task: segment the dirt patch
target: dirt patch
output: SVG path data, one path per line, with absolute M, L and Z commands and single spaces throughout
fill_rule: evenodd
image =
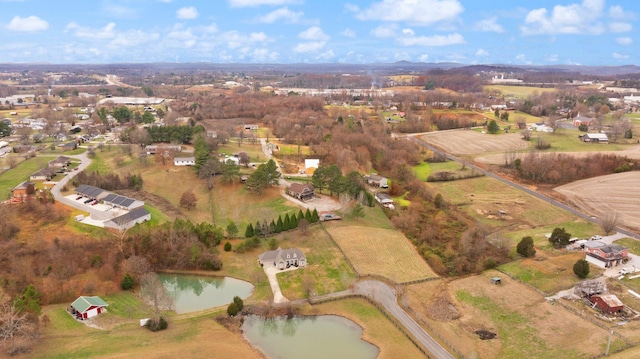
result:
M 477 330 L 476 329 L 475 334 L 477 334 L 481 340 L 487 340 L 494 339 L 497 335 L 498 334 L 485 330 Z
M 497 135 L 485 134 L 471 130 L 453 130 L 449 131 L 440 131 L 426 134 L 422 136 L 422 139 L 430 144 L 438 147 L 449 153 L 459 155 L 470 155 L 483 154 L 493 152 L 500 152 L 522 150 L 529 148 L 529 143 L 522 140 L 520 134 L 503 134 Z
M 454 304 L 451 301 L 444 293 L 440 293 L 440 294 L 433 302 L 426 306 L 426 312 L 429 317 L 434 320 L 443 322 L 457 319 L 461 317 L 461 314 Z
M 640 228 L 640 217 L 636 215 L 640 210 L 640 201 L 629 200 L 632 198 L 640 198 L 640 175 L 634 171 L 597 177 L 574 182 L 554 188 L 555 190 L 565 196 L 565 198 L 586 213 L 599 217 L 607 213 L 618 213 L 618 222 L 623 226 L 636 229 Z

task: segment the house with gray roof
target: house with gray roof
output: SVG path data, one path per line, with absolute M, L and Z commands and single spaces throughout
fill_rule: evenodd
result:
M 146 209 L 142 208 L 138 208 L 105 222 L 104 225 L 106 228 L 110 228 L 118 230 L 127 230 L 135 226 L 136 224 L 143 223 L 151 219 L 151 214 Z
M 262 253 L 259 257 L 259 264 L 262 266 L 273 266 L 281 270 L 289 268 L 292 266 L 297 267 L 306 267 L 307 263 L 307 260 L 304 254 L 299 249 L 283 249 L 279 247 L 278 249 Z
M 388 182 L 387 178 L 384 177 L 376 174 L 369 174 L 371 175 L 365 177 L 366 182 L 371 186 L 376 187 L 384 188 L 388 188 Z

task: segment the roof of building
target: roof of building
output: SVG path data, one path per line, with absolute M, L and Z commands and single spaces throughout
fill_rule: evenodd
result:
M 627 249 L 629 248 L 620 245 L 614 244 L 610 244 L 612 245 L 606 245 L 598 248 L 600 250 L 606 253 L 613 253 L 615 254 Z
M 59 163 L 64 164 L 68 163 L 71 159 L 71 158 L 64 156 L 59 156 L 59 157 L 49 162 L 49 164 L 55 164 Z
M 306 189 L 311 190 L 309 191 L 314 191 L 314 187 L 312 184 L 308 183 L 304 184 L 300 183 L 292 183 L 290 187 L 290 192 L 301 193 Z
M 593 240 L 595 241 L 588 241 L 585 243 L 584 244 L 585 247 L 590 248 L 600 248 L 606 245 L 605 244 L 604 242 Z
M 83 195 L 87 197 L 91 197 L 96 198 L 105 191 L 102 189 L 92 186 L 84 184 L 80 184 L 76 189 L 76 193 Z
M 381 192 L 379 192 L 375 194 L 375 196 L 379 201 L 390 200 L 392 201 L 392 199 L 387 193 Z
M 262 253 L 259 257 L 260 262 L 276 262 L 280 260 L 290 259 L 295 258 L 301 259 L 302 258 L 306 258 L 302 252 L 298 249 L 293 248 L 291 249 L 283 249 L 279 247 L 278 249 Z
M 108 222 L 111 222 L 117 226 L 122 225 L 126 227 L 126 225 L 141 218 L 150 214 L 146 209 L 142 208 L 138 208 L 134 210 L 114 218 Z
M 30 186 L 35 186 L 35 183 L 29 181 L 25 181 L 21 183 L 13 188 L 12 191 L 14 191 L 20 189 L 26 189 Z
M 385 177 L 375 174 L 369 174 L 371 175 L 367 176 L 368 179 L 374 181 L 381 181 L 386 179 Z
M 598 294 L 591 297 L 598 297 L 610 307 L 620 307 L 624 306 L 624 305 L 615 294 Z
M 608 140 L 608 136 L 606 134 L 602 133 L 586 133 L 582 136 L 585 136 L 590 139 L 607 140 Z
M 175 157 L 174 159 L 174 163 L 176 161 L 186 161 L 195 162 L 195 157 Z
M 99 307 L 104 307 L 109 306 L 104 300 L 97 296 L 80 296 L 70 305 L 81 313 L 85 312 L 87 310 L 92 307 L 98 306 Z
M 144 202 L 124 196 L 119 195 L 110 193 L 105 197 L 103 198 L 103 202 L 115 205 L 126 208 L 130 208 L 137 207 L 144 205 Z
M 46 177 L 55 174 L 56 170 L 56 169 L 48 167 L 46 167 L 32 174 L 31 176 L 44 176 Z

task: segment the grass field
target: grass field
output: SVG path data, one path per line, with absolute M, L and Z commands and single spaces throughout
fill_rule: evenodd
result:
M 19 184 L 29 179 L 30 175 L 38 171 L 46 166 L 48 161 L 52 160 L 54 157 L 44 157 L 38 156 L 19 163 L 15 167 L 0 174 L 0 200 L 6 199 L 11 193 L 11 189 L 12 189 Z
M 525 99 L 536 93 L 540 94 L 544 92 L 554 92 L 558 91 L 554 88 L 544 88 L 528 86 L 520 86 L 498 85 L 488 85 L 483 87 L 485 92 L 498 91 L 504 96 L 513 96 L 520 99 Z
M 561 130 L 554 133 L 542 133 L 534 132 L 533 131 L 530 142 L 533 149 L 537 142 L 538 137 L 547 142 L 552 146 L 547 152 L 551 151 L 562 152 L 588 152 L 611 151 L 620 151 L 626 149 L 629 145 L 611 143 L 607 144 L 585 143 L 577 137 L 583 133 L 576 130 Z
M 578 259 L 584 259 L 584 252 L 578 251 L 567 253 L 562 253 L 558 255 L 548 251 L 542 251 L 538 250 L 535 257 L 512 262 L 503 265 L 498 268 L 503 271 L 526 283 L 531 285 L 546 293 L 552 294 L 570 288 L 581 280 L 573 272 L 573 266 Z M 604 270 L 590 264 L 590 271 L 589 278 L 595 278 L 602 274 Z
M 566 212 L 543 201 L 519 191 L 496 180 L 486 177 L 475 178 L 449 182 L 433 182 L 428 184 L 434 191 L 441 193 L 445 201 L 457 206 L 482 223 L 492 228 L 497 228 L 504 232 L 508 232 L 529 229 L 535 227 L 550 225 L 569 221 L 573 218 Z M 499 215 L 500 210 L 506 211 L 506 215 Z
M 303 146 L 305 145 L 298 146 L 294 144 L 286 144 L 277 142 L 273 142 L 278 146 L 278 150 L 274 152 L 280 156 L 295 156 L 299 155 L 302 156 L 306 156 L 311 155 L 311 150 L 309 146 Z
M 283 295 L 289 299 L 306 298 L 305 285 L 311 288 L 311 292 L 317 295 L 322 295 L 347 289 L 355 280 L 355 274 L 344 257 L 336 246 L 326 234 L 319 225 L 314 225 L 307 233 L 303 234 L 295 232 L 284 236 L 279 243 L 284 247 L 294 247 L 302 250 L 307 258 L 308 266 L 302 269 L 280 273 L 277 276 Z
M 520 135 L 515 133 L 503 134 L 498 135 L 484 134 L 479 132 L 467 130 L 459 130 L 457 131 L 433 132 L 422 136 L 422 140 L 427 142 L 444 150 L 449 153 L 461 155 L 476 155 L 485 154 L 493 152 L 518 151 L 529 149 L 529 143 L 522 140 Z
M 408 239 L 400 233 L 394 230 L 387 230 L 353 225 L 355 226 L 327 226 L 329 232 L 354 265 L 359 275 L 379 275 L 390 279 L 395 282 L 405 282 L 430 277 L 435 277 L 436 275 L 417 252 Z
M 532 289 L 495 271 L 487 271 L 479 275 L 443 282 L 429 282 L 412 285 L 405 288 L 402 300 L 413 308 L 419 318 L 427 322 L 433 330 L 454 346 L 466 358 L 489 359 L 497 358 L 506 359 L 534 358 L 538 359 L 573 358 L 588 358 L 603 353 L 609 335 L 608 331 L 580 318 L 559 306 L 552 305 Z M 460 318 L 453 320 L 435 318 L 443 311 L 450 311 L 455 309 Z M 481 340 L 474 331 L 485 330 L 498 334 L 496 338 L 491 340 Z M 502 285 L 491 284 L 490 278 L 494 276 L 501 276 Z M 444 297 L 449 304 L 445 307 L 439 307 L 437 299 Z
M 625 247 L 629 248 L 629 252 L 636 255 L 640 255 L 640 241 L 628 238 L 626 238 L 615 241 L 615 244 L 621 245 Z

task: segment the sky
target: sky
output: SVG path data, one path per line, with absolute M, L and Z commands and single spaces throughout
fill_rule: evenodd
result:
M 85 63 L 89 64 L 171 62 L 252 63 L 389 63 L 399 61 L 438 63 L 537 65 L 640 65 L 640 1 L 633 0 L 380 0 L 156 0 L 0 0 L 0 63 Z

